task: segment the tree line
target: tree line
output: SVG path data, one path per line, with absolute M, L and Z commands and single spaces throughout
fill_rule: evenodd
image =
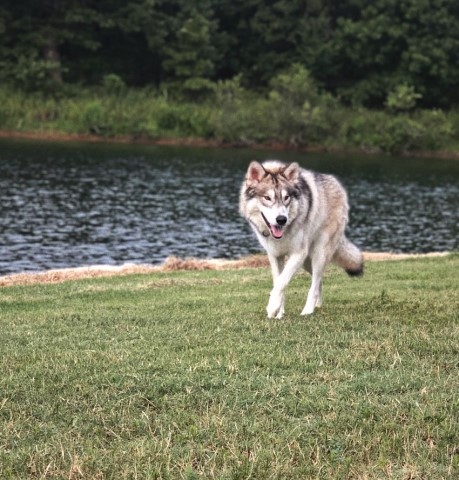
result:
M 109 82 L 130 87 L 153 87 L 170 95 L 199 99 L 212 91 L 217 83 L 237 77 L 245 89 L 268 92 L 271 80 L 296 64 L 305 67 L 321 91 L 330 93 L 344 104 L 382 107 L 398 93 L 409 97 L 408 101 L 418 106 L 448 108 L 457 104 L 459 99 L 459 1 L 453 0 L 296 0 L 2 0 L 0 7 L 0 81 L 28 91 L 37 90 L 52 92 L 72 85 L 93 86 Z

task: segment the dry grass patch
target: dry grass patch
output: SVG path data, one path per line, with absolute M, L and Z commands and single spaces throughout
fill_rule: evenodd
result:
M 105 277 L 118 275 L 141 274 L 148 274 L 154 272 L 189 271 L 259 268 L 269 267 L 269 262 L 266 255 L 259 254 L 245 257 L 237 260 L 215 259 L 180 258 L 174 256 L 168 257 L 162 265 L 134 264 L 125 264 L 120 266 L 98 265 L 64 269 L 49 270 L 44 272 L 12 274 L 0 277 L 0 287 L 19 285 L 29 285 L 39 283 L 58 283 L 71 280 L 77 280 L 86 278 Z M 419 258 L 435 258 L 449 255 L 449 252 L 436 252 L 424 254 L 407 254 L 376 252 L 364 252 L 364 261 L 389 261 Z

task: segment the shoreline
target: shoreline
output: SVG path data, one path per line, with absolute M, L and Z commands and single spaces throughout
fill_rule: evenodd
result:
M 0 139 L 48 141 L 46 142 L 72 142 L 93 143 L 146 145 L 194 147 L 209 148 L 244 148 L 256 150 L 293 151 L 320 153 L 343 153 L 367 155 L 388 155 L 381 152 L 365 149 L 359 149 L 342 146 L 330 147 L 319 145 L 313 145 L 297 146 L 279 142 L 257 143 L 229 143 L 223 141 L 192 137 L 156 138 L 141 136 L 124 135 L 116 136 L 101 136 L 93 134 L 82 134 L 58 132 L 32 131 L 27 132 L 10 130 L 0 130 Z M 432 151 L 413 151 L 397 154 L 397 156 L 408 157 L 450 159 L 459 159 L 459 151 L 439 150 Z
M 213 259 L 204 260 L 192 258 L 183 259 L 176 257 L 169 257 L 161 265 L 139 264 L 127 263 L 123 265 L 95 265 L 51 270 L 39 272 L 19 273 L 8 274 L 0 277 L 0 288 L 5 287 L 37 284 L 44 283 L 55 283 L 99 277 L 105 277 L 134 274 L 143 274 L 163 272 L 199 270 L 225 270 L 230 269 L 269 268 L 269 263 L 266 255 L 261 254 L 248 256 L 237 260 Z M 454 252 L 434 252 L 422 254 L 411 254 L 376 252 L 363 252 L 365 262 L 396 261 L 420 258 L 431 258 L 448 256 Z

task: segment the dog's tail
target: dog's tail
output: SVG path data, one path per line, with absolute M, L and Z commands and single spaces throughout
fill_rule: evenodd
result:
M 345 237 L 343 237 L 333 257 L 332 261 L 344 269 L 349 276 L 359 276 L 363 275 L 364 267 L 363 255 L 356 245 L 351 242 Z

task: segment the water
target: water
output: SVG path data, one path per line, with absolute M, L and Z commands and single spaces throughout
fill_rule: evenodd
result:
M 260 251 L 254 235 L 238 214 L 238 199 L 240 184 L 250 160 L 272 158 L 300 162 L 304 167 L 336 174 L 347 188 L 351 205 L 350 238 L 365 250 L 402 252 L 459 251 L 459 161 L 347 155 L 313 154 L 237 149 L 195 149 L 168 147 L 10 141 L 0 141 L 0 274 L 97 264 L 160 263 L 168 256 L 211 258 L 234 258 Z

